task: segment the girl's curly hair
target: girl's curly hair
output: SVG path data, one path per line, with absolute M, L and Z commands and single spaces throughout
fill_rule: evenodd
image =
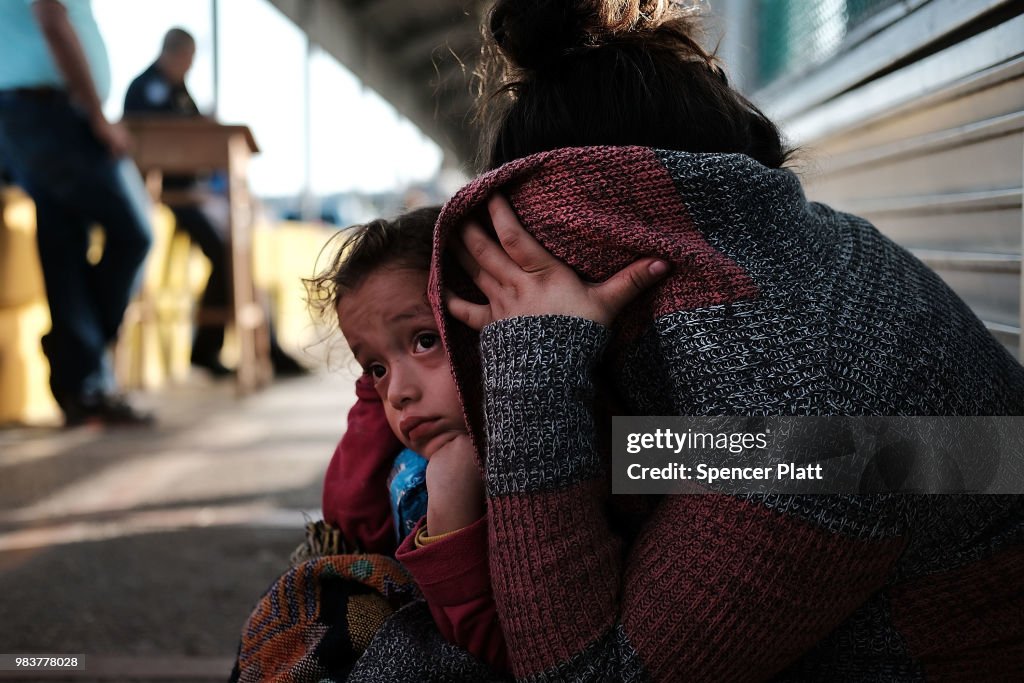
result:
M 392 220 L 380 219 L 347 228 L 336 234 L 323 249 L 329 250 L 334 242 L 338 242 L 328 266 L 312 278 L 305 280 L 310 307 L 317 317 L 332 324 L 336 322 L 336 310 L 340 298 L 360 285 L 370 273 L 383 266 L 398 266 L 429 271 L 431 261 L 434 225 L 440 212 L 440 206 L 431 206 L 410 211 Z

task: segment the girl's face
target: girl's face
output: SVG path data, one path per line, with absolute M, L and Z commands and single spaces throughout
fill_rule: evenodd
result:
M 385 266 L 373 271 L 356 289 L 341 296 L 337 309 L 341 330 L 363 371 L 373 377 L 374 384 L 382 400 L 389 425 L 404 445 L 428 459 L 454 437 L 467 432 L 454 381 L 426 295 L 428 276 L 426 272 L 398 266 Z

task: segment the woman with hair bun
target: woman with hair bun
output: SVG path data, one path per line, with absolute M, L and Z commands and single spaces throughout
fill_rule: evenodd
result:
M 472 573 L 488 558 L 494 604 L 516 681 L 656 681 L 1018 679 L 1020 671 L 1024 498 L 1004 496 L 818 495 L 728 495 L 610 496 L 608 415 L 1020 415 L 1024 410 L 1024 371 L 937 276 L 863 220 L 806 200 L 776 126 L 729 85 L 722 67 L 700 47 L 694 13 L 669 0 L 498 0 L 489 16 L 483 70 L 481 165 L 486 172 L 450 199 L 436 225 L 429 295 L 485 481 L 487 538 L 445 558 L 459 569 L 433 576 L 464 585 L 479 608 L 463 612 L 452 640 L 463 643 L 475 632 L 496 636 L 484 579 Z M 372 637 L 347 621 L 345 610 L 365 603 L 367 589 L 341 591 L 333 568 L 322 586 L 286 578 L 267 600 L 286 627 L 272 633 L 261 618 L 251 632 L 260 651 L 300 653 L 281 680 L 400 682 L 509 680 L 442 635 L 434 621 L 438 606 L 415 600 L 389 616 Z M 392 594 L 404 582 L 356 561 L 359 579 Z M 429 489 L 430 501 L 482 502 L 455 482 Z M 455 542 L 482 536 L 479 521 L 444 536 Z M 268 672 L 257 667 L 246 680 L 269 680 Z
M 479 170 L 488 170 L 541 151 L 582 146 L 641 146 L 682 151 L 746 154 L 768 168 L 781 168 L 790 155 L 775 125 L 743 96 L 731 88 L 719 61 L 700 46 L 697 14 L 667 0 L 521 0 L 496 3 L 490 14 L 480 74 L 482 96 L 478 105 L 482 142 L 478 156 Z
M 730 86 L 716 58 L 699 47 L 694 14 L 668 0 L 498 0 L 489 15 L 483 71 L 481 175 L 446 204 L 438 222 L 430 293 L 485 475 L 493 590 L 515 678 L 532 681 L 918 680 L 925 678 L 1012 679 L 1020 672 L 1024 503 L 1006 496 L 762 495 L 609 496 L 609 415 L 1020 415 L 1024 410 L 1024 370 L 936 275 L 861 219 L 806 201 L 798 178 L 784 167 L 789 154 L 774 124 Z

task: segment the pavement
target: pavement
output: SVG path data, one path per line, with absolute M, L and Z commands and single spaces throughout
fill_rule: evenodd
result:
M 0 654 L 85 655 L 85 672 L 31 675 L 0 671 L 0 681 L 68 680 L 125 681 L 225 681 L 229 675 L 243 622 L 264 590 L 288 565 L 289 554 L 302 541 L 305 516 L 318 519 L 322 477 L 354 398 L 350 373 L 343 370 L 279 382 L 252 396 L 236 399 L 231 381 L 195 383 L 142 397 L 160 416 L 154 429 L 22 428 L 0 430 Z

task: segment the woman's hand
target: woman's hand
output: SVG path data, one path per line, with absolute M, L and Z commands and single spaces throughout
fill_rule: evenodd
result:
M 460 434 L 440 448 L 429 459 L 426 471 L 427 503 L 427 534 L 434 536 L 463 528 L 479 520 L 486 512 L 484 485 L 476 463 L 475 450 L 468 435 Z
M 626 304 L 663 277 L 669 270 L 668 264 L 656 258 L 642 258 L 600 283 L 585 282 L 568 266 L 553 256 L 524 229 L 507 201 L 500 195 L 493 195 L 488 202 L 488 210 L 500 244 L 490 239 L 481 226 L 471 221 L 463 227 L 461 244 L 456 241 L 455 248 L 459 261 L 488 300 L 487 304 L 474 304 L 450 293 L 448 297 L 448 309 L 455 318 L 477 330 L 494 321 L 519 316 L 557 314 L 581 317 L 609 326 Z

